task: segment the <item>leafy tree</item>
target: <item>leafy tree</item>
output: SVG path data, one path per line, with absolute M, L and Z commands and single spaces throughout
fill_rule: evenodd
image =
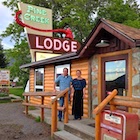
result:
M 5 68 L 7 65 L 6 59 L 3 48 L 1 41 L 2 43 L 2 39 L 0 39 L 0 68 Z
M 21 43 L 20 44 L 16 44 L 14 48 L 12 49 L 7 50 L 6 53 L 7 58 L 9 61 L 13 60 L 11 65 L 9 65 L 10 73 L 12 79 L 15 79 L 13 78 L 18 77 L 19 79 L 19 83 L 24 86 L 25 86 L 26 81 L 27 82 L 29 74 L 29 71 L 27 69 L 23 70 L 19 70 L 21 69 L 19 67 L 24 64 L 29 63 L 31 60 L 29 53 L 29 48 L 27 43 L 26 40 L 21 40 Z
M 97 13 L 97 17 L 99 18 L 103 18 L 111 20 L 115 22 L 126 24 L 126 25 L 131 26 L 136 28 L 140 28 L 140 11 L 139 6 L 136 1 L 137 0 L 126 0 L 126 2 L 123 0 L 104 0 L 106 1 L 101 1 L 99 9 Z

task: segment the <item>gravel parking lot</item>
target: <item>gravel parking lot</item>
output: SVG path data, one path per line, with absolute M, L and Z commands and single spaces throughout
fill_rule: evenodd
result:
M 17 139 L 22 140 L 51 140 L 50 133 L 50 126 L 47 125 L 47 124 L 39 122 L 36 122 L 35 119 L 30 116 L 27 116 L 23 113 L 24 109 L 24 108 L 21 103 L 3 103 L 5 104 L 0 104 L 0 140 L 13 140 Z

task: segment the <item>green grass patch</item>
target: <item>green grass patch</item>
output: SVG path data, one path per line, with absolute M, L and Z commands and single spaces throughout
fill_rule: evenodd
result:
M 36 107 L 32 106 L 27 107 L 30 109 L 28 110 L 36 110 Z
M 19 97 L 23 98 L 22 93 L 23 95 L 24 89 L 23 88 L 19 88 L 13 87 L 15 88 L 9 88 L 9 94 L 13 94 L 17 96 L 21 96 Z
M 7 97 L 8 95 L 9 94 L 1 93 L 0 92 L 0 97 Z
M 10 103 L 12 101 L 10 100 L 0 100 L 0 104 L 3 103 Z
M 37 122 L 41 122 L 41 120 L 40 116 L 39 116 L 35 118 L 36 123 Z

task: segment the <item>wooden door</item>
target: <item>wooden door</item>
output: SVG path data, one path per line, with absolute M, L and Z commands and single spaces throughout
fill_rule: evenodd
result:
M 127 54 L 123 54 L 123 55 L 112 56 L 106 57 L 102 57 L 101 62 L 101 75 L 102 73 L 101 80 L 101 87 L 102 91 L 101 96 L 101 100 L 103 100 L 113 89 L 117 89 L 118 91 L 118 95 L 123 96 L 127 96 L 128 86 L 128 56 Z

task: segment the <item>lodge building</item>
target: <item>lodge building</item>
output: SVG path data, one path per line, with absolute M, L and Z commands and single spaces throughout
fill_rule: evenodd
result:
M 114 89 L 118 89 L 118 95 L 122 96 L 126 96 L 140 98 L 140 30 L 124 25 L 107 20 L 103 19 L 100 19 L 87 38 L 84 43 L 79 50 L 75 53 L 69 53 L 59 56 L 23 65 L 19 68 L 29 68 L 30 72 L 29 79 L 29 88 L 30 92 L 45 91 L 54 91 L 54 81 L 57 76 L 61 74 L 64 67 L 68 67 L 70 74 L 74 79 L 76 76 L 76 70 L 81 70 L 82 74 L 82 77 L 86 79 L 87 86 L 86 87 L 86 97 L 84 100 L 84 117 L 89 118 L 94 117 L 92 112 L 96 105 L 97 105 Z M 41 98 L 35 97 L 31 97 L 30 102 L 34 103 L 39 104 Z M 45 100 L 45 104 L 49 104 L 51 99 L 48 96 Z M 69 114 L 71 114 L 71 110 L 72 106 L 69 104 Z M 139 110 L 133 110 L 138 113 L 139 113 Z

